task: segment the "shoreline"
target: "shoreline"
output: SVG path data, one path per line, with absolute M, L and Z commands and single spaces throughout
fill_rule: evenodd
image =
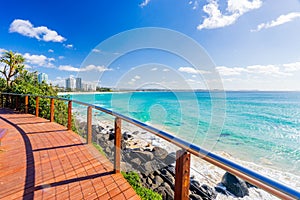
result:
M 166 150 L 170 153 L 176 151 L 176 147 L 164 140 L 140 128 L 128 123 L 124 123 L 122 126 L 122 133 L 127 132 L 135 137 L 131 143 L 135 145 L 130 145 L 129 148 L 134 149 L 141 149 L 146 147 L 152 148 L 156 146 L 162 148 Z M 232 161 L 252 170 L 281 182 L 297 190 L 300 190 L 300 177 L 296 175 L 289 173 L 277 170 L 242 160 L 236 159 L 229 154 L 225 152 L 213 152 Z M 215 187 L 217 183 L 220 183 L 225 172 L 225 171 L 205 161 L 198 157 L 192 156 L 191 163 L 191 172 L 190 176 L 193 177 L 202 184 L 206 184 L 211 187 Z M 249 195 L 241 199 L 266 199 L 270 200 L 275 197 L 260 189 L 254 188 L 249 188 Z M 99 127 L 108 127 L 113 130 L 113 121 L 108 120 L 98 116 L 93 116 L 100 119 L 94 120 L 93 125 L 97 125 Z M 217 199 L 223 200 L 224 199 L 237 199 L 232 197 L 218 193 Z M 85 120 L 84 116 L 83 118 L 79 117 L 78 121 L 83 121 Z M 291 183 L 295 183 L 292 186 Z
M 284 92 L 291 93 L 300 93 L 300 90 L 273 90 L 275 91 L 269 90 L 114 90 L 116 91 L 104 92 L 99 92 L 95 91 L 87 92 L 75 92 L 77 91 L 71 92 L 58 92 L 58 95 L 76 95 L 95 94 L 103 94 L 122 93 L 143 92 L 203 92 L 212 93 L 216 92 L 233 93 L 286 93 Z

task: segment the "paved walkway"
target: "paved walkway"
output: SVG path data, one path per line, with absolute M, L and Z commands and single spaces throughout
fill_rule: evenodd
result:
M 91 145 L 87 145 L 77 134 L 56 123 L 52 123 L 42 118 L 38 118 L 29 114 L 20 114 L 4 109 L 0 109 L 0 128 L 4 128 L 8 130 L 7 134 L 2 140 L 2 144 L 0 148 L 0 199 L 84 199 L 140 199 L 121 174 L 112 174 L 113 166 L 105 157 L 100 154 Z

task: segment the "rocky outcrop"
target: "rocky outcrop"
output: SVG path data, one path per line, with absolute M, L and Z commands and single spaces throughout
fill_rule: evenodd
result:
M 144 134 L 144 132 L 135 131 L 131 133 L 126 131 L 122 135 L 121 146 L 122 152 L 121 171 L 134 171 L 138 172 L 143 185 L 148 188 L 159 193 L 163 196 L 163 199 L 174 199 L 175 175 L 175 152 L 170 153 L 162 147 L 152 146 L 148 143 L 147 145 L 141 147 L 134 139 L 136 137 L 140 134 Z M 202 184 L 193 177 L 190 180 L 190 199 L 195 200 L 207 200 L 216 199 L 218 192 L 236 197 L 243 197 L 249 194 L 248 187 L 253 187 L 253 186 L 238 178 L 229 173 L 225 173 L 220 183 L 214 188 L 204 184 Z M 107 157 L 113 163 L 114 155 L 114 129 L 108 126 L 104 127 L 92 125 L 92 140 L 101 146 Z M 84 138 L 87 127 L 85 122 L 79 124 L 80 128 L 78 129 L 80 133 Z

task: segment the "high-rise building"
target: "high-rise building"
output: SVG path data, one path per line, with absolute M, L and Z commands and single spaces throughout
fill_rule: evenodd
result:
M 76 78 L 76 88 L 77 90 L 81 90 L 82 88 L 82 83 L 81 78 Z
M 37 79 L 38 77 L 38 82 L 41 83 L 44 81 L 46 84 L 48 81 L 48 75 L 45 73 L 40 73 L 39 75 L 38 73 Z
M 72 77 L 68 78 L 66 80 L 66 88 L 69 89 L 74 90 L 76 86 L 76 80 Z

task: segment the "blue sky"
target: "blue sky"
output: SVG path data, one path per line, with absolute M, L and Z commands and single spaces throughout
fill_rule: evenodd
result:
M 146 49 L 124 55 L 109 66 L 98 63 L 90 63 L 85 66 L 87 56 L 91 53 L 106 54 L 104 50 L 97 47 L 102 42 L 118 33 L 136 28 L 151 27 L 167 28 L 184 34 L 191 38 L 201 45 L 214 62 L 221 77 L 224 88 L 228 90 L 300 90 L 300 1 L 294 0 L 230 0 L 224 1 L 206 0 L 162 0 L 98 1 L 94 0 L 78 1 L 16 1 L 12 0 L 1 3 L 2 8 L 0 14 L 0 50 L 10 50 L 20 53 L 25 57 L 28 70 L 48 73 L 50 82 L 64 86 L 64 79 L 70 76 L 80 76 L 80 72 L 89 72 L 97 77 L 101 86 L 109 86 L 114 87 L 122 81 L 122 87 L 139 87 L 146 83 L 141 82 L 147 74 L 147 81 L 151 81 L 149 76 L 163 86 L 169 88 L 174 87 L 179 89 L 181 84 L 174 84 L 177 80 L 172 80 L 173 74 L 178 74 L 190 88 L 200 88 L 207 89 L 207 82 L 214 80 L 204 80 L 203 71 L 197 70 L 183 59 L 166 52 Z M 161 73 L 152 74 L 145 71 L 157 68 L 162 66 Z M 118 44 L 115 44 L 113 54 L 118 54 Z M 141 65 L 146 66 L 144 71 L 140 69 Z M 139 81 L 139 85 L 133 85 Z M 154 78 L 160 76 L 165 78 Z

